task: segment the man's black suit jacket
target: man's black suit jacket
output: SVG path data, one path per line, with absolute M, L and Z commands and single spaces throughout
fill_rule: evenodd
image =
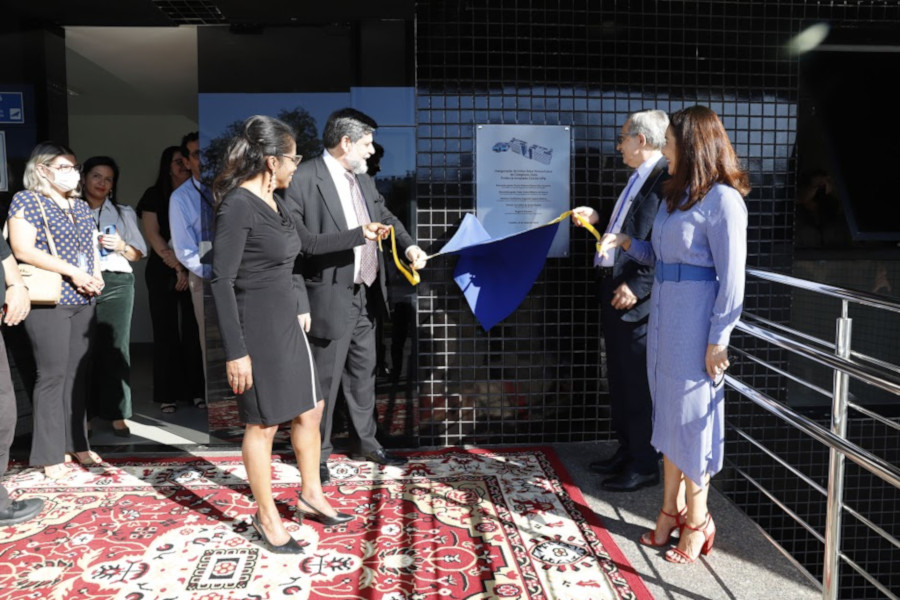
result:
M 662 197 L 661 185 L 669 176 L 667 172 L 667 161 L 662 157 L 655 165 L 639 191 L 635 196 L 622 224 L 621 232 L 637 239 L 648 240 Z M 621 317 L 623 321 L 636 322 L 648 316 L 649 310 L 648 298 L 652 289 L 655 267 L 642 265 L 628 258 L 625 252 L 619 249 L 615 253 L 615 259 L 613 269 L 613 289 L 625 282 L 638 299 L 637 303 Z
M 354 293 L 353 271 L 354 265 L 354 251 L 350 249 L 322 255 L 310 255 L 302 252 L 294 265 L 294 285 L 299 294 L 298 314 L 311 313 L 310 336 L 333 340 L 343 337 L 351 325 L 349 319 Z M 311 234 L 324 234 L 347 231 L 348 227 L 334 181 L 322 156 L 300 164 L 284 194 L 296 227 L 305 227 Z M 356 177 L 366 203 L 371 220 L 394 227 L 399 252 L 405 257 L 405 250 L 414 243 L 402 223 L 389 210 L 370 176 L 363 174 Z M 381 294 L 370 294 L 369 298 L 379 297 L 384 305 L 380 309 L 387 311 L 387 293 L 383 253 L 378 252 L 379 276 L 376 281 Z

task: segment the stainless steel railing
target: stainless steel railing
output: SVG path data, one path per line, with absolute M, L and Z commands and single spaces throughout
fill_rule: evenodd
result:
M 852 409 L 893 429 L 900 430 L 899 424 L 857 403 L 849 394 L 849 381 L 855 379 L 886 391 L 900 398 L 900 367 L 854 351 L 852 347 L 852 320 L 849 316 L 850 304 L 869 306 L 881 311 L 900 313 L 900 303 L 883 296 L 817 283 L 767 271 L 748 269 L 748 275 L 765 281 L 841 300 L 840 314 L 836 318 L 835 342 L 830 342 L 750 314 L 745 314 L 737 329 L 745 334 L 830 369 L 833 373 L 832 390 L 826 390 L 738 348 L 737 352 L 752 362 L 831 398 L 832 409 L 830 427 L 826 428 L 732 375 L 725 376 L 727 385 L 758 406 L 826 446 L 829 450 L 827 490 L 741 430 L 737 434 L 826 497 L 826 520 L 824 536 L 764 488 L 760 490 L 810 533 L 824 543 L 823 600 L 838 600 L 840 565 L 846 564 L 887 597 L 898 598 L 890 589 L 841 551 L 841 528 L 843 513 L 848 513 L 895 547 L 900 548 L 900 541 L 854 508 L 844 504 L 844 467 L 846 458 L 900 490 L 900 468 L 847 439 L 848 410 Z

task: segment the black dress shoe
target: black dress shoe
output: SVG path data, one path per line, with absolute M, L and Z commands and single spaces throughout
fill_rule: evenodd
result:
M 407 463 L 407 459 L 404 457 L 397 456 L 388 452 L 383 448 L 378 448 L 378 449 L 365 454 L 361 455 L 361 459 L 388 466 L 402 466 Z
M 122 428 L 117 428 L 113 427 L 113 431 L 114 435 L 118 437 L 127 438 L 131 436 L 131 431 L 127 426 Z
M 286 543 L 279 545 L 274 545 L 268 538 L 263 530 L 258 518 L 258 513 L 251 518 L 252 525 L 256 529 L 265 545 L 271 552 L 281 554 L 300 554 L 304 552 L 303 547 L 298 544 L 291 536 Z
M 589 464 L 588 468 L 595 473 L 607 475 L 612 474 L 619 474 L 624 468 L 627 461 L 627 456 L 625 452 L 620 449 L 610 457 L 606 459 L 595 461 Z
M 658 470 L 647 474 L 639 473 L 635 471 L 627 470 L 615 476 L 602 481 L 601 486 L 604 490 L 619 492 L 628 492 L 635 491 L 644 487 L 653 486 L 659 484 L 660 478 Z
M 303 498 L 301 493 L 298 492 L 298 511 L 308 518 L 315 520 L 326 526 L 332 526 L 342 524 L 353 520 L 355 517 L 349 514 L 337 512 L 335 516 L 327 516 L 322 513 Z
M 17 524 L 28 520 L 40 513 L 44 506 L 44 500 L 36 498 L 12 501 L 6 509 L 0 511 L 0 527 Z

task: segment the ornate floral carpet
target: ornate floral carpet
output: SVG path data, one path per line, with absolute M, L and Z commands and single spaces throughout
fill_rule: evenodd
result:
M 284 598 L 410 600 L 447 599 L 645 599 L 651 597 L 561 467 L 551 450 L 530 448 L 489 451 L 454 449 L 412 454 L 404 469 L 342 459 L 332 461 L 332 483 L 325 489 L 336 509 L 357 515 L 354 521 L 330 529 L 308 519 L 298 524 L 295 513 L 299 476 L 291 454 L 275 456 L 272 481 L 288 530 L 306 550 L 302 555 L 278 555 L 267 552 L 249 521 L 254 510 L 239 453 L 202 458 L 120 459 L 89 469 L 73 466 L 67 479 L 53 482 L 34 469 L 13 468 L 7 484 L 13 498 L 42 497 L 46 508 L 35 520 L 0 530 L 0 599 L 38 598 L 55 599 L 87 598 L 207 600 Z

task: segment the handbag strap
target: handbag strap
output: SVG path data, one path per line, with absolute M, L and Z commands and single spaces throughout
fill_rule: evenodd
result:
M 58 257 L 58 255 L 54 241 L 49 229 L 46 214 L 40 194 L 34 193 L 41 213 L 43 225 L 51 255 Z

